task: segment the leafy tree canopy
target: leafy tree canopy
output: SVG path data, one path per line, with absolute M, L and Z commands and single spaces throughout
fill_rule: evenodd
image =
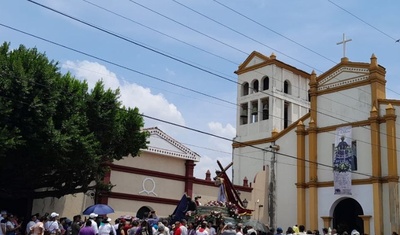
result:
M 144 121 L 137 108 L 131 109 L 122 106 L 119 100 L 119 90 L 106 89 L 100 80 L 89 93 L 87 83 L 77 80 L 70 74 L 61 74 L 57 62 L 49 61 L 45 54 L 38 52 L 36 48 L 28 49 L 22 45 L 17 49 L 11 51 L 9 43 L 4 43 L 0 47 L 0 197 L 28 197 L 32 198 L 55 197 L 87 191 L 93 188 L 105 188 L 109 186 L 101 184 L 103 176 L 108 169 L 105 163 L 121 159 L 126 156 L 138 156 L 141 149 L 146 149 L 148 133 L 141 131 Z

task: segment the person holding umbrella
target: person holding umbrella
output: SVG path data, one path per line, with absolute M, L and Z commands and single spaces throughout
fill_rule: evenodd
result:
M 99 229 L 96 221 L 95 220 L 98 216 L 99 215 L 95 213 L 91 213 L 89 216 L 89 220 L 91 221 L 91 226 L 93 229 L 95 233 L 95 235 L 98 235 L 99 231 Z
M 107 217 L 103 219 L 102 223 L 99 228 L 99 235 L 116 235 L 116 231 L 114 227 L 110 224 L 111 218 L 107 218 Z

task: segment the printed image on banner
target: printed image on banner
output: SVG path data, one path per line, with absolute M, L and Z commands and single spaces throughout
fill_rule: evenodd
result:
M 352 126 L 341 127 L 336 129 L 336 133 L 335 138 L 333 162 L 334 182 L 334 194 L 343 195 L 351 195 L 351 181 L 352 177 L 351 173 L 352 155 Z

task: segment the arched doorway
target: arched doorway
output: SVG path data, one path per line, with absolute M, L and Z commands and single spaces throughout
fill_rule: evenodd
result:
M 358 215 L 363 215 L 363 210 L 360 204 L 355 200 L 351 198 L 346 198 L 339 202 L 336 206 L 333 213 L 333 228 L 337 229 L 338 234 L 342 234 L 345 231 L 347 231 L 349 235 L 354 228 L 361 233 L 359 234 L 364 234 L 363 221 Z
M 151 207 L 147 206 L 142 206 L 137 212 L 136 217 L 140 219 L 148 218 L 149 217 L 149 213 L 154 210 Z

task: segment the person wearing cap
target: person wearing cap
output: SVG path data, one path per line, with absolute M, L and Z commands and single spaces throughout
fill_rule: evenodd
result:
M 98 216 L 99 215 L 95 213 L 91 213 L 89 216 L 89 220 L 91 220 L 91 225 L 93 229 L 94 230 L 96 235 L 100 234 L 99 233 L 99 228 L 97 222 L 95 220 Z
M 46 232 L 47 230 L 49 234 L 54 235 L 58 233 L 60 233 L 61 229 L 60 231 L 59 225 L 57 219 L 59 216 L 60 215 L 55 212 L 54 212 L 50 214 L 50 218 L 49 219 L 44 225 L 44 228 Z
M 280 227 L 278 227 L 276 231 L 277 231 L 276 235 L 283 235 L 283 229 Z
M 234 228 L 233 224 L 229 222 L 228 222 L 223 229 L 221 235 L 236 235 L 236 230 Z
M 101 235 L 116 235 L 116 231 L 114 227 L 110 224 L 111 220 L 111 218 L 107 218 L 107 217 L 103 219 L 102 223 L 99 228 L 98 230 L 98 234 Z

